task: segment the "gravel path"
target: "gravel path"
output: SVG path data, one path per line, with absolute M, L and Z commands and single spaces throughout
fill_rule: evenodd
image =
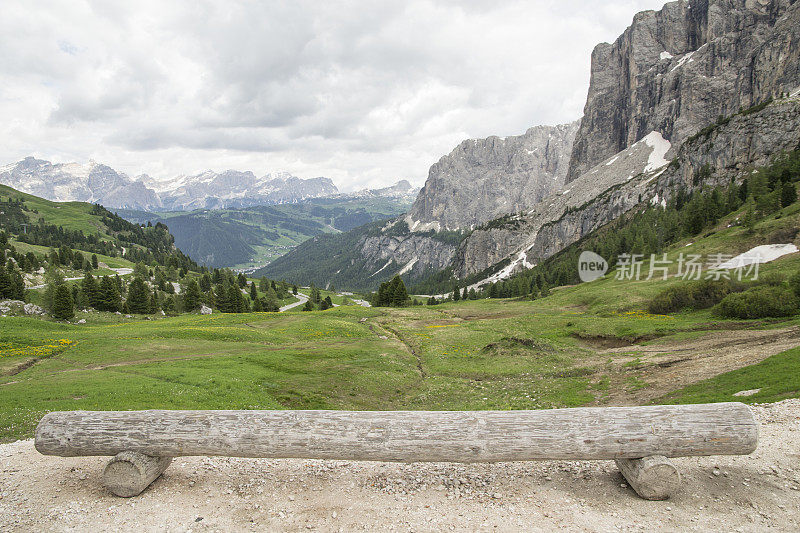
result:
M 100 475 L 106 459 L 41 457 L 30 440 L 0 445 L 0 531 L 319 531 L 383 530 L 388 531 L 551 531 L 557 529 L 576 531 L 800 531 L 800 399 L 753 408 L 761 423 L 761 444 L 750 457 L 683 458 L 675 460 L 684 478 L 684 491 L 668 502 L 641 501 L 626 485 L 611 461 L 478 464 L 394 464 L 296 460 L 262 460 L 200 457 L 176 459 L 163 476 L 139 497 L 126 500 L 113 497 L 101 487 Z

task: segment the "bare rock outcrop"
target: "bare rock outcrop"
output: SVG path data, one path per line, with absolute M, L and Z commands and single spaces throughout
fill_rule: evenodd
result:
M 430 168 L 427 181 L 405 220 L 412 231 L 449 230 L 471 228 L 503 215 L 527 210 L 563 186 L 578 122 L 555 126 L 539 126 L 530 128 L 524 135 L 465 140 Z
M 790 0 L 683 0 L 668 3 L 659 11 L 646 11 L 637 14 L 629 28 L 612 44 L 602 43 L 592 53 L 591 80 L 583 118 L 573 146 L 566 183 L 573 181 L 601 161 L 627 148 L 652 131 L 658 131 L 675 147 L 721 115 L 726 116 L 753 105 L 795 90 L 800 84 L 800 3 Z

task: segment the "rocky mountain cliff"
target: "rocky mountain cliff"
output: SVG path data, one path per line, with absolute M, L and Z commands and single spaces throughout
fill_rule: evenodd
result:
M 98 203 L 111 207 L 134 209 L 161 208 L 161 202 L 157 193 L 139 181 L 135 181 L 107 166 L 92 161 L 84 165 L 75 163 L 57 164 L 31 157 L 27 157 L 17 163 L 0 167 L 0 182 L 21 191 L 53 201 L 76 201 Z
M 452 230 L 474 227 L 502 215 L 527 210 L 534 206 L 543 198 L 560 189 L 564 183 L 573 142 L 579 122 L 555 126 L 539 126 L 530 128 L 524 135 L 465 140 L 430 168 L 428 178 L 406 219 L 411 231 Z
M 638 206 L 664 204 L 681 188 L 687 191 L 707 186 L 726 185 L 733 179 L 740 179 L 750 174 L 753 168 L 768 164 L 773 157 L 783 152 L 800 149 L 800 90 L 794 96 L 780 99 L 758 111 L 738 113 L 704 130 L 702 134 L 690 138 L 675 152 L 676 156 L 669 164 L 631 176 L 626 176 L 625 159 L 634 161 L 648 152 L 644 145 L 653 134 L 574 180 L 565 191 L 541 203 L 537 208 L 497 228 L 474 231 L 462 244 L 453 259 L 453 271 L 463 278 L 499 263 L 504 266 L 487 279 L 491 281 L 509 276 L 513 272 L 541 261 Z M 700 171 L 708 168 L 709 174 Z
M 653 134 L 590 170 L 571 183 L 565 191 L 545 201 L 528 213 L 495 228 L 475 231 L 462 243 L 453 260 L 454 271 L 462 279 L 506 260 L 506 264 L 490 280 L 506 277 L 516 270 L 540 262 L 639 205 L 665 204 L 680 187 L 688 191 L 705 186 L 726 185 L 730 180 L 743 178 L 755 167 L 766 165 L 772 157 L 785 151 L 800 149 L 800 95 L 778 100 L 758 112 L 737 114 L 708 129 L 702 134 L 689 139 L 679 148 L 670 164 L 630 176 L 624 167 L 647 154 L 647 142 Z M 711 172 L 700 179 L 703 167 Z
M 687 138 L 721 115 L 725 116 L 795 89 L 800 71 L 800 3 L 790 0 L 683 0 L 668 3 L 659 11 L 646 11 L 636 15 L 631 26 L 612 44 L 602 43 L 594 49 L 591 62 L 591 81 L 582 121 L 574 143 L 566 181 L 572 181 L 601 161 L 627 148 L 652 131 L 658 131 L 677 148 Z

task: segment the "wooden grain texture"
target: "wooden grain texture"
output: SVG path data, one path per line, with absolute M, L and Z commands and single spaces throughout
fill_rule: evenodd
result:
M 132 497 L 138 495 L 162 474 L 172 461 L 172 457 L 154 457 L 131 451 L 125 451 L 116 455 L 107 465 L 104 470 L 103 481 L 107 488 L 116 495 L 122 497 Z
M 650 500 L 666 500 L 680 490 L 681 480 L 680 473 L 672 462 L 664 456 L 650 456 L 639 459 L 617 459 L 616 463 L 621 472 L 630 485 L 642 498 Z
M 217 456 L 365 460 L 411 462 L 419 461 L 486 462 L 551 459 L 601 459 L 638 458 L 654 455 L 669 457 L 736 454 L 748 454 L 757 447 L 757 424 L 749 408 L 740 402 L 696 405 L 586 408 L 521 411 L 361 411 L 186 411 L 52 412 L 43 417 L 36 430 L 36 449 L 46 455 L 75 456 L 115 455 L 123 451 L 134 451 L 153 456 Z

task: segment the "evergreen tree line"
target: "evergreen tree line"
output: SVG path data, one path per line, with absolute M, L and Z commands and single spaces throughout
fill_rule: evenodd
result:
M 372 306 L 379 307 L 404 307 L 412 304 L 407 290 L 405 284 L 399 275 L 395 275 L 391 280 L 380 284 L 378 292 L 370 294 L 370 302 Z
M 310 289 L 309 300 L 303 305 L 302 311 L 310 311 L 319 310 L 324 311 L 334 307 L 331 297 L 329 296 L 322 298 L 320 289 L 312 283 Z M 297 292 L 293 293 L 297 295 Z
M 56 319 L 68 319 L 74 317 L 76 309 L 87 309 L 128 314 L 153 314 L 162 311 L 166 314 L 196 311 L 204 304 L 225 313 L 278 311 L 280 299 L 288 297 L 289 291 L 298 289 L 283 282 L 277 282 L 263 278 L 257 282 L 249 282 L 243 274 L 235 275 L 230 270 L 216 270 L 213 275 L 207 272 L 198 278 L 192 277 L 177 290 L 171 278 L 176 278 L 175 274 L 158 266 L 150 268 L 139 262 L 134 270 L 133 279 L 126 283 L 119 275 L 96 277 L 88 271 L 81 282 L 70 285 L 64 281 L 63 273 L 56 269 L 49 270 L 46 275 L 48 283 L 42 299 L 43 304 Z

